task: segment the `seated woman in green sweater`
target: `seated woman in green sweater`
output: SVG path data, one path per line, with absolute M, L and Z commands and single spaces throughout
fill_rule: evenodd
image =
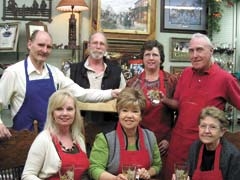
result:
M 146 100 L 144 95 L 141 91 L 130 88 L 126 88 L 122 90 L 117 99 L 117 105 L 116 105 L 119 117 L 119 121 L 115 130 L 111 131 L 107 133 L 101 133 L 97 135 L 93 146 L 90 155 L 90 164 L 89 173 L 92 178 L 96 180 L 108 180 L 112 179 L 127 180 L 127 179 L 122 173 L 122 165 L 129 164 L 136 165 L 138 169 L 137 173 L 140 179 L 149 179 L 153 176 L 158 175 L 162 165 L 160 154 L 157 143 L 156 138 L 153 132 L 147 129 L 144 129 L 139 126 L 146 103 Z

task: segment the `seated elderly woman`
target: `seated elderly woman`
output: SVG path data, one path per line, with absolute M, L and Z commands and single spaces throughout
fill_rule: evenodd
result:
M 159 151 L 155 136 L 153 132 L 147 129 L 144 129 L 139 126 L 139 124 L 142 118 L 142 114 L 146 104 L 145 96 L 140 90 L 136 90 L 132 88 L 126 88 L 122 90 L 117 99 L 117 103 L 116 105 L 119 117 L 119 121 L 117 125 L 115 130 L 105 133 L 99 133 L 96 137 L 95 141 L 90 154 L 90 164 L 89 173 L 92 178 L 96 180 L 118 179 L 127 180 L 127 177 L 124 176 L 121 169 L 124 164 L 128 164 L 137 165 L 138 169 L 137 175 L 142 179 L 147 179 L 158 174 L 161 168 L 161 160 Z
M 239 179 L 240 175 L 240 153 L 238 149 L 232 144 L 226 140 L 223 136 L 226 131 L 228 126 L 228 122 L 223 111 L 215 107 L 207 107 L 202 110 L 200 115 L 199 122 L 199 140 L 195 141 L 192 145 L 190 149 L 189 156 L 189 175 L 192 180 L 235 180 Z

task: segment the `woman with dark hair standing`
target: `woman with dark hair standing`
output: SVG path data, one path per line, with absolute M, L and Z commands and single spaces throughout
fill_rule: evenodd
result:
M 163 65 L 165 58 L 164 49 L 163 45 L 156 40 L 150 40 L 145 42 L 141 50 L 141 58 L 143 59 L 144 71 L 140 74 L 136 75 L 128 81 L 127 86 L 139 89 L 142 89 L 147 100 L 147 104 L 143 114 L 143 119 L 140 123 L 143 127 L 147 128 L 154 132 L 156 137 L 163 162 L 163 169 L 164 167 L 164 159 L 166 158 L 171 132 L 172 127 L 174 119 L 174 110 L 165 105 L 165 100 L 172 98 L 174 92 L 177 81 L 177 77 L 163 70 Z

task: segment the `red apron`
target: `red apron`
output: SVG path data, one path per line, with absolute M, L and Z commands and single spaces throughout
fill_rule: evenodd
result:
M 162 114 L 165 113 L 166 109 L 164 109 L 164 105 L 161 103 L 160 103 L 157 105 L 153 105 L 150 100 L 151 99 L 147 98 L 146 99 L 146 107 L 144 111 L 143 118 L 143 119 L 140 123 L 143 127 L 147 128 L 154 132 L 155 135 L 158 143 L 166 137 L 164 136 L 167 136 L 171 130 L 171 122 L 166 121 L 168 120 L 163 119 Z M 159 80 L 160 86 L 154 89 L 161 91 L 166 95 L 166 89 L 164 83 L 164 74 L 162 70 L 160 70 L 159 73 Z M 142 81 L 141 82 L 141 87 L 146 97 L 148 97 L 147 93 L 152 89 L 148 89 L 144 83 L 145 76 L 145 72 L 143 72 L 140 77 Z
M 203 151 L 204 145 L 202 145 L 200 150 L 198 160 L 197 167 L 193 174 L 192 180 L 223 180 L 222 172 L 221 171 L 219 167 L 220 162 L 221 148 L 222 148 L 221 144 L 219 144 L 216 150 L 214 162 L 214 169 L 209 171 L 202 171 L 200 170 L 202 161 Z
M 207 105 L 207 99 L 208 93 L 207 95 L 206 89 L 200 89 L 204 86 L 196 86 L 192 88 L 189 88 L 187 92 L 182 92 L 183 94 L 179 102 L 180 103 L 178 112 L 179 112 L 178 118 L 175 126 L 172 132 L 166 163 L 166 167 L 164 173 L 165 180 L 170 180 L 174 171 L 174 162 L 186 162 L 188 157 L 189 149 L 191 145 L 194 141 L 198 139 L 198 121 L 201 110 Z
M 77 147 L 79 150 L 79 152 L 75 154 L 65 153 L 67 152 L 62 151 L 62 148 L 59 143 L 56 137 L 52 137 L 57 151 L 62 162 L 62 166 L 69 166 L 73 165 L 78 169 L 74 170 L 74 180 L 80 180 L 83 174 L 89 167 L 89 161 L 85 152 L 82 151 L 79 145 L 77 145 Z M 59 180 L 59 175 L 58 173 L 53 176 L 47 179 L 50 180 Z
M 126 150 L 126 144 L 124 140 L 125 138 L 124 133 L 121 127 L 120 123 L 118 123 L 117 128 L 117 133 L 119 141 L 120 147 L 120 160 L 118 173 L 121 173 L 122 171 L 122 165 L 125 164 L 136 165 L 136 166 L 148 169 L 150 168 L 150 159 L 149 154 L 146 148 L 144 143 L 144 139 L 143 130 L 139 127 L 138 126 L 139 142 L 140 145 L 139 150 L 130 151 Z
M 162 93 L 166 94 L 166 89 L 164 83 L 164 73 L 161 69 L 159 72 L 159 82 L 160 86 L 156 89 L 155 87 L 154 90 L 158 90 L 164 92 Z M 141 88 L 142 88 L 145 95 L 147 97 L 148 90 L 152 90 L 150 89 L 148 89 L 144 83 L 145 83 L 144 80 L 146 76 L 145 73 L 145 71 L 143 71 L 143 72 L 140 76 L 141 81 L 142 79 L 141 84 Z M 151 100 L 150 102 L 149 98 L 147 98 L 147 103 L 146 108 L 148 108 L 152 107 Z

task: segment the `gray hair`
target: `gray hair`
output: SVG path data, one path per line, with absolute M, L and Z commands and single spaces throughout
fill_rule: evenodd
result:
M 212 106 L 210 106 L 203 108 L 199 117 L 199 124 L 201 120 L 207 117 L 211 117 L 218 120 L 222 128 L 227 128 L 229 125 L 229 121 L 226 119 L 225 112 L 221 110 L 216 107 Z
M 214 47 L 211 41 L 207 35 L 199 33 L 194 33 L 191 38 L 191 40 L 196 38 L 200 38 L 204 39 L 211 48 L 215 48 Z
M 89 38 L 89 41 L 90 43 L 94 35 L 95 36 L 96 34 L 100 34 L 104 37 L 106 45 L 108 46 L 107 38 L 103 32 L 96 32 L 92 34 L 91 34 Z

